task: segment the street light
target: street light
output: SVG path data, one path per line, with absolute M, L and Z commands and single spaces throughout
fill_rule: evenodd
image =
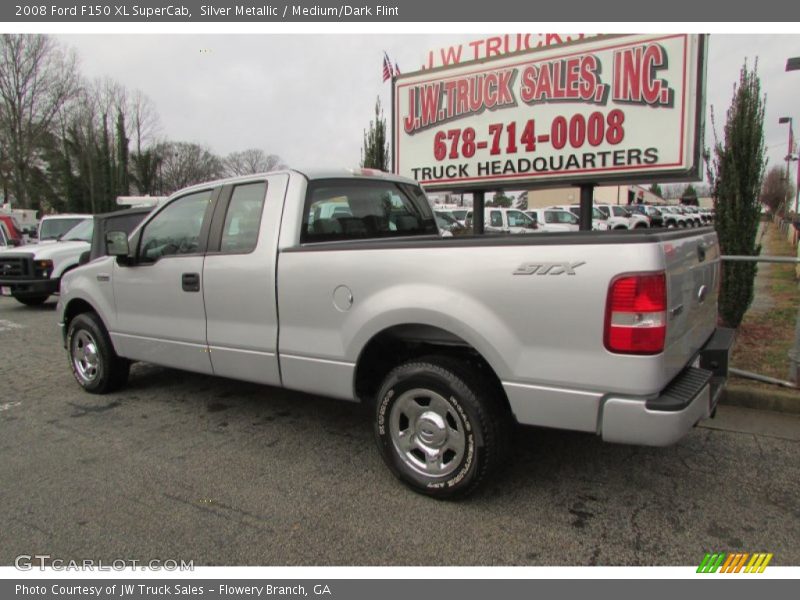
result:
M 790 181 L 790 165 L 791 157 L 793 149 L 793 121 L 792 117 L 780 117 L 778 122 L 781 124 L 789 123 L 789 134 L 788 147 L 787 154 L 785 158 L 786 162 L 786 171 L 785 178 L 787 182 Z
M 799 311 L 796 326 L 794 347 L 789 351 L 790 367 L 790 378 L 796 385 L 800 385 L 800 313 Z M 787 58 L 786 71 L 791 71 L 800 70 L 800 57 Z M 798 162 L 798 175 L 797 188 L 795 202 L 795 221 L 797 218 L 797 214 L 798 202 L 800 202 L 800 162 L 799 157 L 794 157 Z M 791 154 L 792 148 L 790 147 L 787 159 L 787 176 L 788 174 L 788 167 L 789 163 L 792 158 Z M 790 136 L 791 134 L 791 119 L 790 121 Z

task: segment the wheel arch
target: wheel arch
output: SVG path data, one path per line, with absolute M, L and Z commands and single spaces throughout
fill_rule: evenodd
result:
M 109 331 L 108 325 L 103 318 L 99 311 L 88 301 L 81 297 L 77 297 L 69 300 L 64 309 L 62 319 L 64 327 L 64 332 L 65 338 L 70 324 L 75 317 L 83 313 L 91 312 L 96 315 L 107 332 Z
M 81 265 L 78 261 L 67 260 L 69 261 L 64 261 L 59 265 L 59 269 L 52 274 L 51 277 L 59 280 L 67 273 L 71 271 Z
M 423 323 L 404 323 L 386 327 L 372 336 L 362 349 L 357 359 L 354 374 L 354 396 L 363 403 L 373 402 L 383 380 L 393 368 L 407 361 L 433 355 L 455 358 L 463 361 L 479 371 L 496 393 L 496 397 L 506 409 L 511 410 L 510 405 L 497 372 L 488 359 L 473 345 L 457 334 L 437 326 Z

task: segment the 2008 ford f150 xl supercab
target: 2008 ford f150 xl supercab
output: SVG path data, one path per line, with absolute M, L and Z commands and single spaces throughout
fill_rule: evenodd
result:
M 513 422 L 597 433 L 607 441 L 651 445 L 670 445 L 711 414 L 727 374 L 730 332 L 715 329 L 720 250 L 713 230 L 670 232 L 582 232 L 493 237 L 441 238 L 425 194 L 415 181 L 376 172 L 302 172 L 291 170 L 203 184 L 176 193 L 129 236 L 119 231 L 107 234 L 108 254 L 64 275 L 58 309 L 70 363 L 78 383 L 91 393 L 106 393 L 126 382 L 130 361 L 140 361 L 374 404 L 374 432 L 383 457 L 392 472 L 414 489 L 440 498 L 466 494 L 504 461 Z

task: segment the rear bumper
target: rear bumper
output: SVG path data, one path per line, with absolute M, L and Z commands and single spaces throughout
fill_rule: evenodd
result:
M 713 416 L 718 399 L 727 379 L 728 358 L 733 341 L 733 330 L 718 329 L 699 353 L 699 367 L 686 367 L 656 398 L 644 399 L 607 396 L 601 406 L 600 433 L 604 441 L 651 446 L 666 446 L 678 441 L 701 420 Z

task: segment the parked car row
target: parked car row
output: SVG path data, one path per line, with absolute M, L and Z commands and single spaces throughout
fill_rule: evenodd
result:
M 650 228 L 675 228 L 698 227 L 712 225 L 714 218 L 713 210 L 681 205 L 669 206 L 656 206 L 637 204 L 628 206 L 599 203 L 594 203 L 592 215 L 592 230 L 626 230 Z M 484 213 L 484 231 L 494 233 L 524 233 L 578 231 L 580 208 L 576 203 L 522 211 L 512 208 L 486 207 Z M 472 228 L 472 209 L 442 209 L 436 211 L 437 221 L 445 236 L 469 233 Z

